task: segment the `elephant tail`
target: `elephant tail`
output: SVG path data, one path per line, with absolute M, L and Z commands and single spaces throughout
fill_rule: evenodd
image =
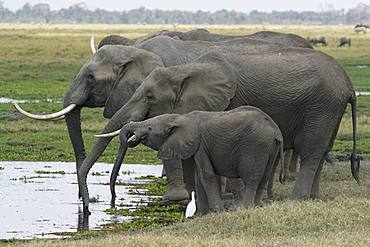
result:
M 286 177 L 285 169 L 284 164 L 284 154 L 283 143 L 283 139 L 281 136 L 281 139 L 277 139 L 278 145 L 279 143 L 279 147 L 280 165 L 281 167 L 279 177 L 279 182 L 283 184 L 285 183 Z
M 351 172 L 353 177 L 356 181 L 359 185 L 360 183 L 359 176 L 360 162 L 360 158 L 361 157 L 357 156 L 356 147 L 356 128 L 357 124 L 356 115 L 357 110 L 356 101 L 356 96 L 354 93 L 349 100 L 350 105 L 351 103 L 352 118 L 353 138 L 353 148 L 352 153 L 350 158 L 351 166 Z

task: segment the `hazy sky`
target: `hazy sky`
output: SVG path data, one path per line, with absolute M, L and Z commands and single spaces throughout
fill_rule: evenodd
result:
M 32 4 L 41 3 L 47 3 L 54 9 L 66 8 L 76 3 L 85 2 L 90 9 L 100 8 L 110 10 L 127 10 L 137 8 L 142 6 L 146 8 L 153 9 L 174 10 L 172 9 L 189 10 L 195 11 L 196 10 L 213 11 L 221 9 L 236 10 L 246 12 L 256 9 L 261 11 L 284 10 L 295 10 L 299 11 L 306 10 L 311 10 L 318 11 L 323 9 L 328 9 L 328 6 L 332 6 L 336 9 L 344 8 L 345 9 L 352 8 L 360 3 L 370 4 L 370 0 L 306 0 L 302 1 L 298 0 L 255 0 L 251 1 L 241 0 L 228 0 L 224 1 L 216 0 L 183 0 L 179 1 L 169 0 L 132 0 L 128 1 L 120 0 L 63 0 L 65 1 L 57 0 L 1 0 L 4 4 L 4 6 L 12 10 L 20 8 L 27 2 Z

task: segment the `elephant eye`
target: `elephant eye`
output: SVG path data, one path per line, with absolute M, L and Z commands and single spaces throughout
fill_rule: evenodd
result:
M 148 130 L 151 131 L 152 130 L 151 126 L 148 126 Z
M 93 81 L 94 80 L 94 76 L 91 74 L 90 73 L 87 77 L 87 78 L 89 81 Z
M 151 101 L 154 100 L 154 96 L 151 94 L 149 94 L 146 96 L 147 100 Z

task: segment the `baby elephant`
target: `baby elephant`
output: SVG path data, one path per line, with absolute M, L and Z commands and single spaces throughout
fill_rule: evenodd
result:
M 165 114 L 140 122 L 132 122 L 124 126 L 120 131 L 121 143 L 120 151 L 114 167 L 119 167 L 122 163 L 122 157 L 128 146 L 132 147 L 141 143 L 158 151 L 158 157 L 163 160 L 169 182 L 169 193 L 176 184 L 177 179 L 182 179 L 182 160 L 189 159 L 194 159 L 196 168 L 195 176 L 198 213 L 206 213 L 210 211 L 218 211 L 223 209 L 220 194 L 220 179 L 217 175 L 234 178 L 241 178 L 245 184 L 245 189 L 242 201 L 245 207 L 260 204 L 263 192 L 270 178 L 274 166 L 279 163 L 278 157 L 283 157 L 283 139 L 279 128 L 270 117 L 259 109 L 254 107 L 246 106 L 223 112 L 213 112 L 195 111 L 184 115 L 174 114 Z M 188 193 L 183 187 L 179 189 L 184 193 Z

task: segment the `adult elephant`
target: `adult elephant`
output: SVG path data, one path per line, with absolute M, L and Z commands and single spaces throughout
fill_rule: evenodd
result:
M 310 198 L 317 198 L 319 194 L 319 180 L 324 158 L 331 148 L 338 130 L 341 119 L 348 103 L 352 105 L 353 139 L 353 152 L 351 158 L 351 170 L 354 177 L 358 181 L 359 160 L 356 154 L 356 96 L 351 82 L 341 65 L 331 57 L 315 50 L 294 48 L 285 48 L 278 51 L 255 54 L 232 54 L 224 55 L 213 52 L 206 54 L 190 64 L 155 69 L 144 81 L 125 105 L 116 112 L 104 129 L 102 133 L 118 132 L 123 125 L 131 121 L 141 121 L 165 113 L 176 113 L 183 114 L 194 110 L 219 111 L 232 109 L 242 105 L 250 105 L 260 108 L 270 116 L 278 125 L 282 132 L 284 139 L 284 149 L 293 149 L 301 156 L 301 168 L 294 187 L 293 198 L 299 200 Z M 88 193 L 86 181 L 88 172 L 103 152 L 113 137 L 108 134 L 100 138 L 89 155 L 85 159 L 79 171 L 79 188 L 82 194 L 85 212 L 88 212 Z M 167 196 L 176 195 L 180 183 L 174 181 L 183 181 L 181 168 L 175 167 L 176 173 L 169 180 L 169 190 Z M 165 164 L 171 167 L 175 164 Z M 171 156 L 171 152 L 165 155 Z
M 235 39 L 223 42 L 183 41 L 164 36 L 159 36 L 143 42 L 138 47 L 128 46 L 104 46 L 85 63 L 71 85 L 64 99 L 64 105 L 65 109 L 55 114 L 41 115 L 33 114 L 25 112 L 16 104 L 17 109 L 29 117 L 36 119 L 46 120 L 56 119 L 61 116 L 65 115 L 66 122 L 70 139 L 73 147 L 76 159 L 76 168 L 79 169 L 86 156 L 85 151 L 84 142 L 82 137 L 80 115 L 82 107 L 104 107 L 104 117 L 109 118 L 129 100 L 135 91 L 142 82 L 155 68 L 160 67 L 184 64 L 194 60 L 203 54 L 213 50 L 224 52 L 238 52 L 243 51 L 252 53 L 256 53 L 280 49 L 285 46 L 281 44 L 275 44 L 265 41 L 246 38 L 242 39 Z
M 135 39 L 132 40 L 120 35 L 109 35 L 103 38 L 98 45 L 98 50 L 105 45 L 139 45 L 144 42 L 158 36 L 164 36 L 175 37 L 181 40 L 186 41 L 199 41 L 220 42 L 235 39 L 245 38 L 261 40 L 273 43 L 277 43 L 282 44 L 286 46 L 308 48 L 312 49 L 313 48 L 309 42 L 303 38 L 297 35 L 288 33 L 284 33 L 269 31 L 263 31 L 257 32 L 253 34 L 248 35 L 230 36 L 231 35 L 214 34 L 209 32 L 205 29 L 198 29 L 186 32 L 162 30 L 146 35 L 146 36 Z M 92 48 L 93 53 L 95 52 L 95 48 Z

